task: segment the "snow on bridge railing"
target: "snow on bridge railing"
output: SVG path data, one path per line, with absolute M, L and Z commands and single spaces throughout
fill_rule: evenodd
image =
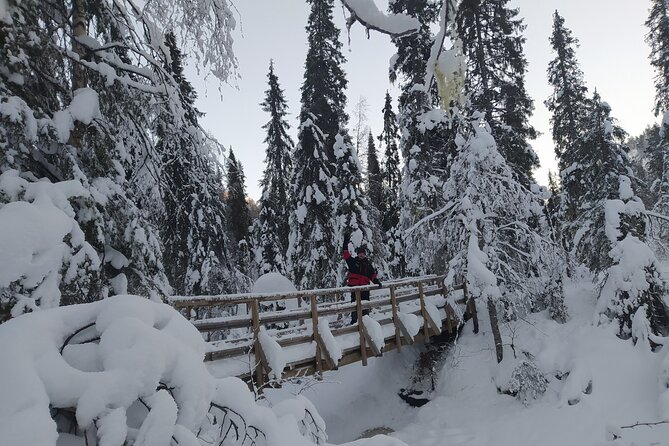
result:
M 282 300 L 303 297 L 308 297 L 314 294 L 321 296 L 332 295 L 351 292 L 357 290 L 363 291 L 368 290 L 375 290 L 380 288 L 399 287 L 417 284 L 419 282 L 429 280 L 442 280 L 446 276 L 430 275 L 386 281 L 380 287 L 376 285 L 356 286 L 354 287 L 348 286 L 332 288 L 270 293 L 247 293 L 189 296 L 174 296 L 168 297 L 169 303 L 176 308 L 199 307 L 205 306 L 235 303 L 248 300 L 256 299 L 260 302 Z
M 476 331 L 478 326 L 474 301 L 468 297 L 466 286 L 446 288 L 443 275 L 430 275 L 384 282 L 381 286 L 374 285 L 271 293 L 250 293 L 209 296 L 176 296 L 168 299 L 174 307 L 183 311 L 199 331 L 205 334 L 210 340 L 218 336 L 226 339 L 210 342 L 206 360 L 217 361 L 211 365 L 216 374 L 252 377 L 255 373 L 256 384 L 261 387 L 266 383 L 266 376 L 273 375 L 277 377 L 320 372 L 358 361 L 366 365 L 369 354 L 379 356 L 385 351 L 398 349 L 419 339 L 427 341 L 432 336 L 441 334 L 444 325 L 450 333 L 457 329 L 466 314 L 473 317 Z M 359 323 L 344 326 L 344 317 L 354 312 Z M 286 305 L 292 300 L 296 302 L 291 308 L 277 311 L 275 303 L 282 302 Z M 362 301 L 361 292 L 372 291 L 371 301 Z M 241 311 L 246 313 L 220 316 L 224 308 L 228 312 Z M 355 298 L 346 303 L 349 292 Z M 366 314 L 375 308 L 374 318 Z

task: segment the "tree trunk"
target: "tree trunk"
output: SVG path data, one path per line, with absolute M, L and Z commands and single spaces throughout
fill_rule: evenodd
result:
M 73 0 L 72 5 L 72 50 L 79 56 L 80 60 L 85 58 L 85 47 L 77 41 L 77 37 L 82 37 L 87 35 L 87 28 L 88 20 L 86 14 L 85 0 Z M 88 85 L 86 74 L 86 69 L 78 62 L 72 60 L 72 90 L 73 92 Z M 84 129 L 83 123 L 77 121 L 73 130 L 70 135 L 69 144 L 77 148 L 81 148 Z
M 496 356 L 498 363 L 502 362 L 503 358 L 503 347 L 501 335 L 499 328 L 496 306 L 492 299 L 488 298 L 487 304 L 492 332 L 495 344 Z

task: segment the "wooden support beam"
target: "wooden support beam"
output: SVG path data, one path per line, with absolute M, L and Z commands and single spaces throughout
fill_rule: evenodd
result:
M 429 327 L 428 318 L 429 316 L 425 307 L 425 300 L 423 288 L 423 283 L 418 283 L 419 296 L 421 313 L 424 321 L 423 326 L 423 334 L 426 342 L 428 341 L 430 336 L 429 331 Z
M 381 356 L 382 354 L 381 350 L 379 349 L 373 341 L 364 323 L 364 321 L 360 321 L 360 325 L 361 325 L 365 340 L 369 347 L 372 351 L 375 357 L 376 356 Z
M 363 317 L 361 299 L 361 293 L 359 289 L 355 291 L 356 304 L 356 308 L 360 345 L 360 349 L 362 361 L 363 366 L 367 366 L 367 354 L 365 333 L 364 326 L 362 321 Z
M 448 291 L 446 286 L 443 280 L 441 285 L 442 289 L 442 295 L 446 302 L 445 306 L 446 316 L 446 324 L 448 332 L 451 333 L 453 332 L 453 323 L 455 319 L 455 314 L 452 307 L 448 301 Z M 457 322 L 456 325 L 457 327 Z
M 395 287 L 391 285 L 390 290 L 390 297 L 391 301 L 393 322 L 395 330 L 395 337 L 396 347 L 399 352 L 401 349 L 401 335 L 399 326 L 399 322 L 398 311 L 395 292 Z
M 425 307 L 424 315 L 425 321 L 425 325 L 431 330 L 434 335 L 441 335 L 441 318 L 439 321 L 435 321 L 432 317 L 429 311 Z M 425 340 L 429 339 L 427 336 Z
M 260 324 L 259 319 L 259 304 L 257 300 L 251 302 L 251 308 L 253 332 L 254 344 L 253 350 L 255 357 L 255 367 L 256 385 L 261 390 L 265 382 L 265 370 L 269 370 L 266 364 L 266 361 L 259 339 Z
M 476 306 L 474 298 L 470 296 L 468 291 L 467 282 L 463 283 L 463 291 L 466 304 L 467 311 L 468 311 L 472 319 L 473 323 L 473 332 L 478 335 L 479 329 L 479 324 Z
M 408 345 L 410 345 L 414 343 L 414 337 L 410 335 L 410 334 L 407 328 L 399 317 L 397 319 L 397 323 L 402 334 L 403 339 L 405 340 Z
M 318 373 L 322 373 L 323 369 L 322 370 L 321 354 L 323 347 L 324 347 L 319 335 L 318 330 L 318 312 L 316 295 L 311 295 L 310 298 L 311 312 L 313 339 L 316 343 L 316 348 L 315 359 L 316 369 Z

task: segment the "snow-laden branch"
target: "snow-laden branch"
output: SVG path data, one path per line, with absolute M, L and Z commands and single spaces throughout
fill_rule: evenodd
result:
M 650 211 L 647 211 L 645 212 L 648 217 L 650 217 L 666 221 L 669 221 L 669 216 L 665 216 L 665 215 Z
M 341 0 L 344 5 L 351 15 L 347 20 L 347 26 L 350 28 L 356 21 L 361 23 L 366 28 L 395 37 L 401 37 L 415 33 L 420 29 L 420 22 L 414 18 L 404 14 L 394 14 L 386 15 L 378 9 L 373 0 Z
M 405 232 L 405 237 L 409 236 L 416 230 L 420 227 L 427 223 L 444 214 L 452 210 L 457 203 L 455 202 L 450 202 L 444 206 L 439 210 L 432 213 L 424 217 L 417 222 L 410 228 Z

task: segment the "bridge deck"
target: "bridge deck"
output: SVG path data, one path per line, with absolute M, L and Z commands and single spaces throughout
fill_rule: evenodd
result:
M 386 283 L 382 287 L 372 286 L 350 287 L 282 293 L 184 297 L 175 297 L 170 300 L 174 307 L 183 311 L 209 343 L 206 358 L 213 374 L 217 376 L 235 376 L 254 379 L 259 388 L 268 382 L 268 375 L 285 377 L 315 374 L 359 361 L 366 365 L 368 357 L 381 355 L 385 352 L 419 341 L 424 342 L 446 330 L 452 332 L 463 320 L 466 314 L 472 316 L 477 329 L 476 308 L 464 285 L 448 290 L 443 283 L 443 276 L 426 276 Z M 348 325 L 348 315 L 356 311 L 360 323 Z M 372 294 L 371 301 L 362 301 L 360 292 L 370 290 Z M 349 302 L 349 293 L 355 293 L 355 302 Z M 272 367 L 283 369 L 276 372 Z

